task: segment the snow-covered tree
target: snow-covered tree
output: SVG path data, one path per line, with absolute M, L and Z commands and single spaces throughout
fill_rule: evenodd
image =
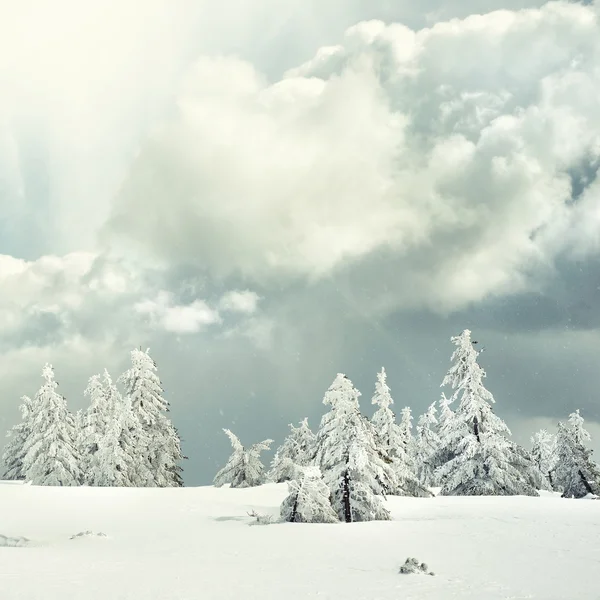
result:
M 412 420 L 413 422 L 412 412 L 411 408 L 407 406 L 402 409 L 401 414 L 400 425 L 399 423 L 400 434 L 404 448 L 409 458 L 412 460 L 415 451 L 414 444 L 414 439 L 412 431 L 413 425 Z
M 449 398 L 442 392 L 439 402 L 438 433 L 439 442 L 438 451 L 433 460 L 435 468 L 436 469 L 450 461 L 456 454 L 456 446 L 459 440 L 460 429 L 464 426 L 464 423 L 455 421 L 456 415 L 450 406 L 453 398 Z M 436 470 L 435 475 L 436 480 L 439 478 Z
M 281 506 L 281 517 L 283 521 L 301 523 L 333 523 L 339 521 L 338 516 L 331 506 L 329 488 L 324 482 L 319 468 L 314 466 L 296 468 L 296 478 L 288 482 L 288 490 L 289 494 L 284 500 Z
M 536 489 L 532 486 L 530 475 L 523 463 L 523 457 L 508 438 L 511 434 L 507 426 L 493 411 L 494 398 L 484 385 L 485 372 L 477 362 L 478 353 L 472 345 L 469 329 L 458 336 L 453 337 L 452 341 L 457 347 L 452 357 L 453 364 L 444 380 L 444 385 L 449 385 L 454 389 L 453 399 L 458 400 L 459 404 L 450 422 L 451 428 L 445 440 L 448 452 L 455 456 L 437 470 L 437 474 L 442 485 L 441 495 L 537 495 Z
M 550 489 L 554 489 L 553 473 L 556 463 L 556 436 L 552 434 L 545 429 L 541 429 L 531 437 L 531 442 L 532 446 L 531 453 L 532 458 L 546 479 Z
M 435 475 L 436 463 L 440 448 L 440 441 L 437 429 L 436 406 L 433 402 L 426 412 L 420 416 L 417 425 L 416 448 L 416 456 L 417 472 L 420 483 L 425 486 L 434 486 L 437 482 Z
M 94 452 L 89 454 L 87 470 L 84 479 L 88 485 L 121 487 L 128 486 L 138 486 L 140 479 L 145 482 L 151 479 L 151 474 L 142 470 L 146 468 L 146 461 L 139 459 L 124 442 L 129 434 L 129 425 L 134 420 L 131 410 L 113 382 L 109 373 L 105 369 L 102 380 L 100 391 L 95 389 L 96 381 L 92 385 L 98 398 L 102 398 L 102 403 L 99 412 L 104 417 L 98 420 L 98 431 L 102 431 L 101 435 L 94 436 L 88 431 L 88 442 L 87 447 L 94 446 Z
M 136 424 L 131 424 L 129 444 L 135 448 L 134 454 L 141 460 L 147 460 L 147 470 L 152 474 L 152 480 L 147 484 L 159 487 L 175 487 L 183 485 L 180 463 L 184 458 L 181 448 L 181 441 L 175 428 L 167 416 L 169 404 L 163 395 L 163 391 L 155 363 L 149 354 L 149 350 L 134 349 L 131 353 L 132 367 L 121 376 L 120 381 L 124 387 L 126 396 L 129 400 L 134 417 L 142 427 L 137 431 Z
M 402 435 L 401 427 L 396 423 L 395 415 L 390 407 L 393 403 L 391 392 L 386 380 L 387 376 L 384 367 L 378 374 L 372 404 L 378 406 L 371 420 L 373 434 L 377 448 L 392 461 L 392 469 L 394 473 L 393 484 L 391 488 L 386 488 L 385 492 L 390 495 L 415 496 L 431 496 L 430 492 L 423 487 L 418 481 L 413 461 L 406 451 L 406 436 Z
M 7 480 L 21 480 L 25 479 L 25 475 L 23 467 L 23 463 L 25 456 L 25 445 L 31 433 L 31 421 L 33 414 L 33 400 L 27 396 L 22 396 L 20 409 L 22 421 L 13 427 L 7 434 L 9 440 L 5 447 L 2 459 L 5 468 L 3 478 Z
M 600 495 L 600 467 L 592 459 L 592 450 L 586 447 L 586 442 L 590 440 L 590 435 L 584 427 L 584 421 L 578 410 L 569 416 L 568 424 L 560 422 L 558 426 L 556 455 L 557 459 L 555 470 L 555 483 L 563 491 L 562 496 L 569 498 L 580 498 L 589 494 Z
M 316 448 L 316 436 L 310 429 L 308 425 L 308 421 L 306 418 L 300 422 L 299 427 L 289 424 L 290 429 L 290 433 L 276 452 L 271 465 L 271 469 L 269 473 L 269 479 L 277 483 L 295 479 L 297 466 L 303 467 L 312 464 Z
M 82 482 L 86 485 L 94 485 L 91 470 L 97 471 L 94 464 L 94 456 L 98 450 L 100 441 L 104 438 L 109 421 L 112 416 L 109 412 L 105 389 L 102 383 L 101 375 L 97 374 L 90 378 L 84 396 L 89 397 L 90 404 L 86 411 L 76 416 L 79 450 L 81 458 L 80 465 L 82 476 Z
M 269 439 L 256 444 L 247 449 L 243 447 L 238 437 L 228 429 L 223 429 L 231 441 L 233 451 L 227 463 L 216 475 L 213 482 L 215 487 L 220 487 L 229 482 L 231 488 L 242 488 L 258 486 L 264 484 L 266 480 L 265 469 L 260 459 L 261 452 L 269 450 L 273 440 Z
M 317 452 L 316 461 L 330 490 L 333 508 L 341 520 L 348 522 L 376 520 L 389 520 L 389 512 L 385 509 L 379 496 L 384 494 L 386 490 L 394 489 L 396 485 L 392 460 L 377 447 L 372 426 L 360 413 L 358 400 L 360 393 L 343 373 L 338 375 L 325 394 L 323 403 L 331 407 L 329 412 L 323 416 L 317 436 Z
M 75 486 L 79 484 L 81 475 L 79 465 L 80 458 L 77 447 L 77 437 L 74 417 L 68 410 L 65 398 L 56 391 L 57 385 L 52 366 L 46 364 L 42 372 L 45 382 L 35 396 L 34 409 L 31 418 L 31 433 L 26 440 L 23 467 L 26 479 L 37 485 Z

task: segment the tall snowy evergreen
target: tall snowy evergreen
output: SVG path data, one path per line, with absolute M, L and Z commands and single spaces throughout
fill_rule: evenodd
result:
M 25 456 L 25 445 L 31 433 L 31 422 L 33 414 L 33 400 L 27 396 L 22 396 L 20 408 L 22 421 L 16 425 L 7 433 L 8 441 L 5 446 L 2 459 L 5 468 L 3 478 L 7 480 L 21 480 L 25 479 L 25 475 L 23 467 L 23 463 Z
M 79 484 L 81 475 L 79 465 L 80 458 L 77 447 L 77 436 L 74 417 L 68 410 L 65 398 L 56 391 L 58 385 L 55 380 L 52 366 L 47 364 L 41 373 L 45 381 L 35 397 L 33 413 L 31 417 L 31 432 L 25 444 L 25 456 L 23 462 L 23 469 L 26 479 L 35 485 L 62 486 L 75 486 Z
M 141 460 L 123 443 L 129 433 L 128 423 L 132 422 L 132 416 L 124 399 L 119 392 L 109 373 L 105 370 L 101 380 L 99 375 L 91 378 L 86 394 L 90 396 L 92 402 L 82 421 L 81 447 L 86 454 L 82 461 L 85 466 L 84 481 L 87 485 L 120 487 L 129 486 L 139 486 L 140 469 L 145 468 L 145 461 Z M 151 473 L 146 473 L 141 482 L 147 482 L 151 477 Z
M 338 516 L 331 506 L 329 488 L 324 482 L 319 468 L 314 466 L 308 467 L 299 467 L 296 472 L 296 478 L 288 482 L 288 495 L 282 503 L 280 511 L 282 520 L 289 522 L 302 523 L 330 523 L 339 522 Z
M 406 439 L 396 421 L 395 415 L 390 407 L 394 402 L 386 380 L 387 376 L 384 367 L 378 374 L 372 403 L 378 407 L 371 420 L 377 448 L 381 450 L 385 456 L 389 457 L 392 461 L 391 465 L 394 473 L 393 484 L 391 488 L 385 489 L 386 493 L 390 495 L 415 496 L 427 496 L 432 495 L 417 480 L 414 463 L 405 450 Z
M 531 437 L 531 442 L 532 446 L 531 453 L 532 458 L 547 480 L 549 488 L 554 490 L 554 477 L 553 473 L 556 465 L 556 436 L 552 434 L 545 429 L 541 429 Z
M 248 449 L 244 448 L 237 436 L 227 429 L 222 429 L 231 440 L 233 451 L 227 463 L 216 475 L 213 481 L 214 487 L 220 487 L 229 482 L 231 488 L 242 488 L 259 486 L 266 482 L 265 468 L 260 459 L 260 454 L 264 451 L 268 451 L 273 440 L 269 439 L 255 444 Z
M 453 398 L 459 403 L 454 416 L 451 420 L 452 425 L 445 442 L 449 451 L 455 456 L 439 468 L 437 474 L 442 485 L 441 495 L 538 495 L 532 484 L 529 469 L 521 453 L 508 438 L 511 434 L 507 426 L 492 410 L 493 396 L 482 384 L 486 374 L 477 362 L 478 354 L 472 344 L 469 330 L 465 330 L 461 335 L 451 338 L 456 347 L 452 357 L 453 364 L 444 380 L 444 385 L 450 385 L 454 391 Z
M 555 484 L 563 491 L 562 496 L 568 498 L 580 498 L 589 494 L 600 495 L 600 467 L 592 459 L 592 450 L 586 447 L 586 442 L 591 439 L 590 435 L 584 427 L 584 421 L 578 410 L 569 416 L 568 424 L 560 422 L 558 426 L 556 455 L 557 459 L 555 471 Z
M 331 493 L 331 503 L 339 518 L 346 522 L 377 520 L 389 520 L 389 512 L 385 509 L 379 496 L 396 486 L 394 470 L 390 458 L 382 453 L 377 447 L 372 426 L 360 413 L 358 400 L 360 393 L 345 375 L 339 373 L 326 393 L 322 403 L 331 407 L 329 412 L 323 416 L 317 436 L 317 450 L 316 463 L 320 468 Z
M 131 424 L 130 430 L 131 436 L 130 444 L 134 446 L 139 460 L 146 460 L 148 469 L 153 479 L 147 484 L 159 487 L 175 487 L 183 485 L 180 462 L 184 459 L 181 449 L 181 441 L 177 432 L 167 415 L 169 411 L 169 404 L 164 396 L 156 365 L 149 355 L 149 350 L 134 349 L 131 353 L 132 367 L 121 376 L 120 381 L 124 387 L 126 397 L 130 400 L 132 413 L 142 427 L 137 433 L 135 424 Z
M 305 418 L 297 428 L 292 424 L 288 424 L 291 430 L 289 434 L 277 451 L 271 464 L 271 469 L 269 473 L 269 479 L 277 483 L 295 479 L 297 466 L 303 467 L 313 464 L 316 447 L 316 436 L 310 429 L 308 425 L 308 420 Z
M 105 391 L 100 374 L 90 377 L 84 396 L 90 398 L 90 404 L 86 411 L 77 416 L 78 444 L 81 458 L 80 463 L 82 475 L 82 482 L 86 485 L 94 485 L 91 471 L 94 465 L 94 456 L 98 450 L 100 441 L 104 438 L 109 421 L 112 416 L 109 412 Z
M 437 423 L 435 403 L 432 403 L 426 412 L 420 416 L 417 424 L 416 449 L 416 457 L 417 473 L 420 483 L 425 486 L 433 486 L 437 484 L 435 474 L 435 470 L 437 466 L 437 459 L 440 449 L 440 440 L 437 431 Z

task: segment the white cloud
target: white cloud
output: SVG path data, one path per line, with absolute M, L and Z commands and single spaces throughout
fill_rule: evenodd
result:
M 536 10 L 504 11 L 446 22 L 418 31 L 374 21 L 352 26 L 341 45 L 327 49 L 271 85 L 250 65 L 239 60 L 201 58 L 189 74 L 181 91 L 178 117 L 163 127 L 141 151 L 116 204 L 107 232 L 138 244 L 169 261 L 199 261 L 217 275 L 237 273 L 266 283 L 279 276 L 318 278 L 382 250 L 395 258 L 393 304 L 411 306 L 426 304 L 437 310 L 452 310 L 495 294 L 515 293 L 536 284 L 534 275 L 548 269 L 563 247 L 553 231 L 565 226 L 581 231 L 582 224 L 567 205 L 571 192 L 567 170 L 598 150 L 600 119 L 591 99 L 600 95 L 597 60 L 600 55 L 600 29 L 593 7 L 556 1 Z
M 186 305 L 179 305 L 174 302 L 173 294 L 162 290 L 154 300 L 146 300 L 136 303 L 134 307 L 139 314 L 147 315 L 153 323 L 168 332 L 183 334 L 197 333 L 209 325 L 220 323 L 221 319 L 218 312 L 212 309 L 203 300 L 195 300 L 191 303 Z
M 248 290 L 233 290 L 223 295 L 219 302 L 219 306 L 221 310 L 246 314 L 253 314 L 257 310 L 260 297 L 255 292 Z

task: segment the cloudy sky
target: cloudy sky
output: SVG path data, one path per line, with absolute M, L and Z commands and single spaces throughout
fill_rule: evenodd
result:
M 398 409 L 409 404 L 417 414 L 437 399 L 452 350 L 449 337 L 468 327 L 486 350 L 481 357 L 500 414 L 523 444 L 538 427 L 548 426 L 580 407 L 600 453 L 600 177 L 600 4 L 522 0 L 180 0 L 107 0 L 97 3 L 32 0 L 5 6 L 0 24 L 0 428 L 7 429 L 16 422 L 19 396 L 36 392 L 43 363 L 50 361 L 73 411 L 82 407 L 86 378 L 106 367 L 116 376 L 126 368 L 131 347 L 150 347 L 172 407 L 172 418 L 185 440 L 187 485 L 206 484 L 227 458 L 230 444 L 220 428 L 229 427 L 248 443 L 271 437 L 279 444 L 289 424 L 306 416 L 315 427 L 323 411 L 322 396 L 338 371 L 346 372 L 362 392 L 363 408 L 369 413 L 376 372 L 385 365 Z

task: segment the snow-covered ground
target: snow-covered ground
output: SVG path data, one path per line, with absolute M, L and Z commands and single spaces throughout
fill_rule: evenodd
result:
M 0 534 L 8 538 L 29 538 L 28 546 L 0 547 L 0 599 L 5 600 L 253 600 L 289 600 L 310 598 L 352 600 L 446 600 L 452 598 L 495 599 L 600 600 L 600 501 L 562 499 L 549 493 L 539 498 L 391 498 L 387 504 L 393 515 L 393 522 L 321 525 L 279 524 L 252 527 L 248 511 L 277 514 L 287 486 L 272 484 L 253 489 L 203 488 L 161 489 L 36 487 L 5 482 L 0 485 Z M 436 576 L 398 574 L 399 567 L 409 555 L 427 563 Z M 107 536 L 85 535 L 70 539 L 74 535 L 87 530 Z

